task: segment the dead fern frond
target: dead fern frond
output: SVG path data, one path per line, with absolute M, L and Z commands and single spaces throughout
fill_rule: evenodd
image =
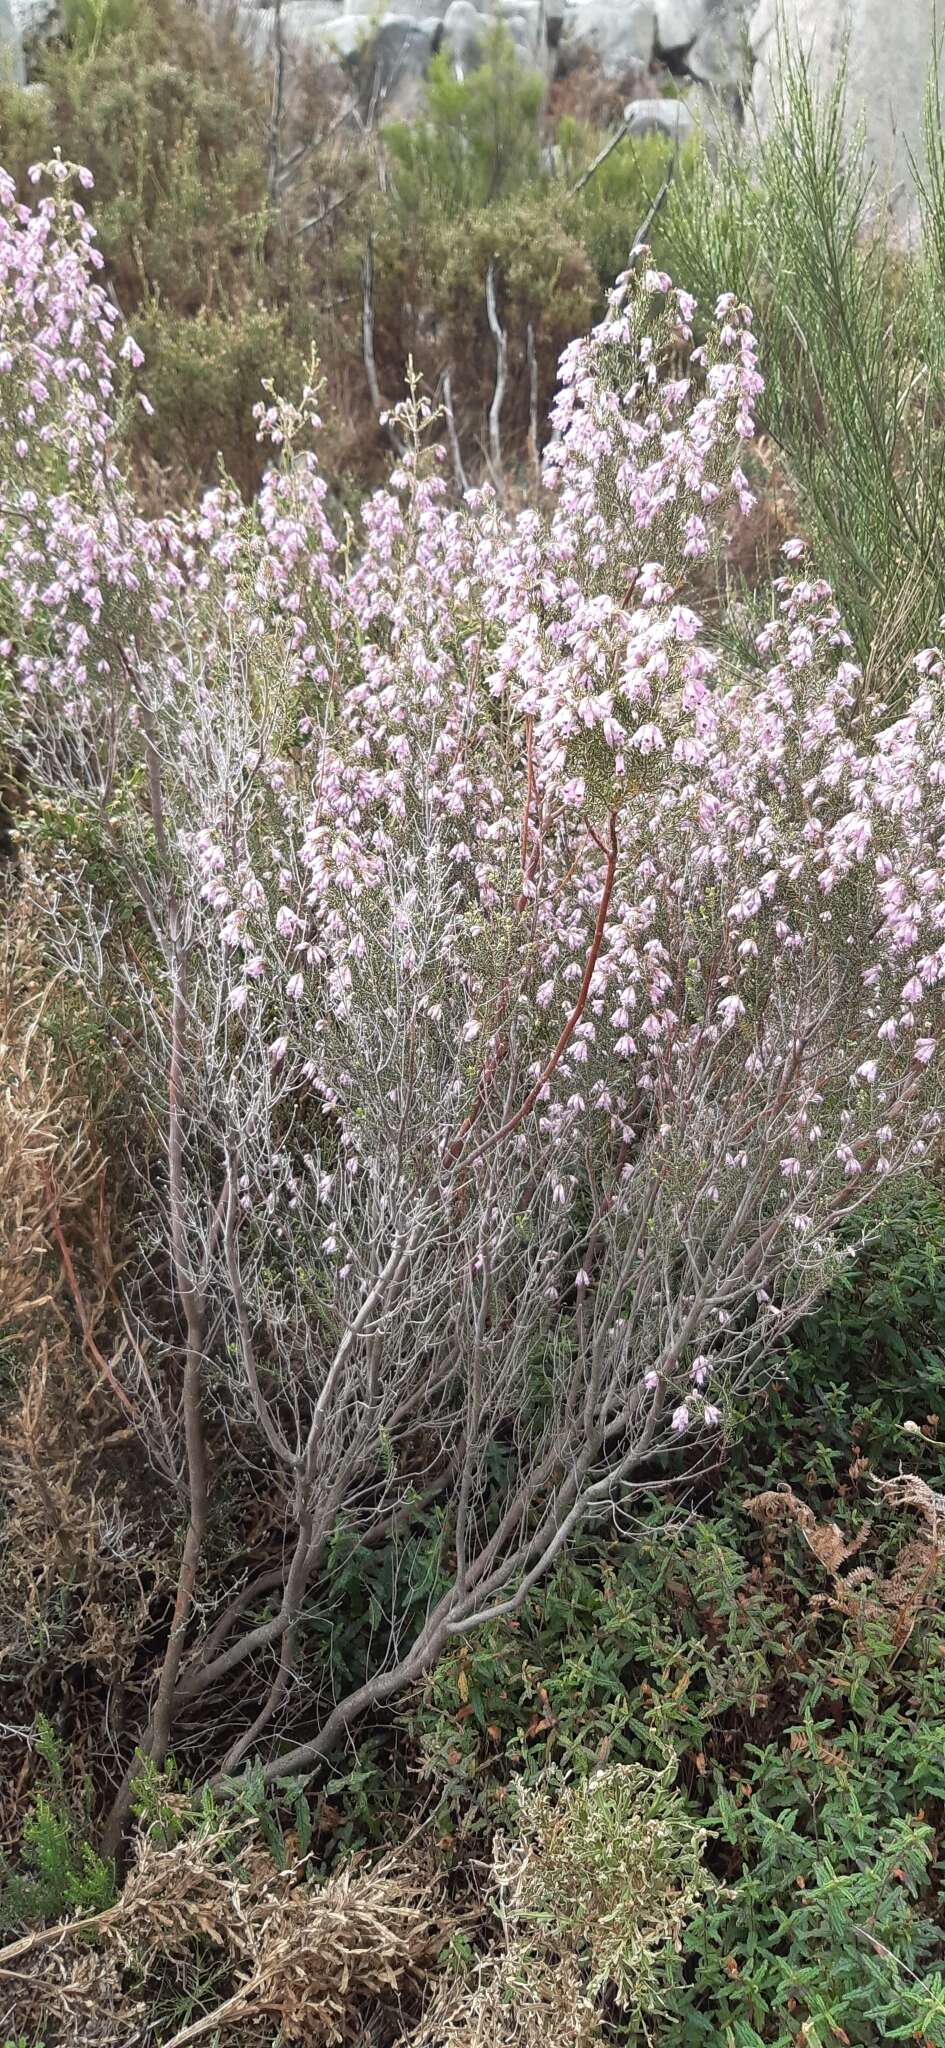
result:
M 762 1493 L 744 1502 L 746 1512 L 759 1523 L 789 1519 L 798 1527 L 807 1546 L 825 1569 L 833 1575 L 860 1550 L 870 1534 L 872 1523 L 865 1521 L 851 1540 L 847 1539 L 836 1523 L 819 1523 L 812 1510 L 796 1496 L 788 1486 L 778 1490 Z
M 901 1474 L 894 1479 L 873 1481 L 875 1489 L 889 1510 L 917 1512 L 925 1526 L 922 1534 L 905 1539 L 885 1577 L 864 1564 L 845 1574 L 842 1569 L 861 1549 L 875 1526 L 871 1520 L 865 1521 L 852 1539 L 847 1539 L 835 1523 L 818 1522 L 811 1509 L 788 1488 L 758 1495 L 745 1502 L 746 1511 L 759 1523 L 788 1519 L 798 1527 L 808 1547 L 832 1580 L 827 1605 L 855 1622 L 861 1636 L 867 1624 L 881 1622 L 889 1628 L 895 1656 L 899 1654 L 910 1639 L 922 1610 L 930 1604 L 945 1560 L 945 1496 L 936 1493 L 915 1474 Z

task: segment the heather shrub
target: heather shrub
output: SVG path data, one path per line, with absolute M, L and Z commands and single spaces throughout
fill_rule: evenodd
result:
M 70 39 L 46 45 L 39 60 L 40 95 L 0 86 L 2 157 L 23 198 L 29 193 L 28 167 L 60 150 L 65 159 L 86 164 L 93 174 L 96 231 L 111 290 L 147 350 L 162 414 L 159 433 L 149 413 L 136 406 L 125 422 L 132 455 L 147 464 L 157 462 L 188 490 L 216 476 L 220 456 L 241 487 L 253 488 L 260 470 L 250 416 L 265 377 L 275 374 L 286 391 L 302 387 L 312 326 L 302 300 L 300 254 L 270 215 L 267 194 L 268 83 L 246 55 L 231 24 L 171 0 L 150 0 L 125 12 L 106 8 L 107 33 L 99 34 L 97 10 L 76 17 Z
M 584 1522 L 632 1497 L 674 1449 L 705 1457 L 782 1340 L 850 1253 L 858 1217 L 878 1187 L 915 1168 L 939 1128 L 940 656 L 922 655 L 908 713 L 891 721 L 864 685 L 828 587 L 803 568 L 772 592 L 772 613 L 744 670 L 718 657 L 676 584 L 750 501 L 742 460 L 761 386 L 748 310 L 723 297 L 683 378 L 693 303 L 646 265 L 620 281 L 602 325 L 564 354 L 544 472 L 550 509 L 508 515 L 489 491 L 450 504 L 416 395 L 392 422 L 404 453 L 366 508 L 361 554 L 340 547 L 325 517 L 326 486 L 304 444 L 316 414 L 273 399 L 258 421 L 276 458 L 253 507 L 222 486 L 189 515 L 148 521 L 129 498 L 114 437 L 116 313 L 93 280 L 90 230 L 65 191 L 18 216 L 8 184 L 0 258 L 6 272 L 3 539 L 5 734 L 38 810 L 24 833 L 26 876 L 77 1002 L 113 1018 L 159 1152 L 142 1188 L 137 1259 L 125 1261 L 125 1393 L 185 1523 L 175 1606 L 139 1747 L 160 1768 L 176 1728 L 214 1702 L 214 1754 L 199 1765 L 219 1785 L 256 1756 L 264 1784 L 315 1766 L 358 1720 L 422 1676 L 451 1640 L 519 1610 Z M 397 1540 L 406 1564 L 362 1679 L 339 1696 L 307 1630 L 349 1546 Z M 247 1508 L 231 1475 L 259 1473 L 281 1534 L 276 1564 L 219 1569 Z M 107 1843 L 117 1842 L 139 1763 L 130 1758 Z M 38 497 L 32 446 L 61 482 Z M 432 1512 L 437 1542 L 410 1547 Z M 115 992 L 138 1013 L 126 1034 Z

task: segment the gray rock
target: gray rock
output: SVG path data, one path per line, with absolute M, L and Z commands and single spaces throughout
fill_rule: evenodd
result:
M 365 41 L 370 31 L 370 22 L 341 14 L 331 0 L 282 0 L 281 27 L 286 50 L 289 55 L 314 51 L 346 62 Z M 261 63 L 271 63 L 274 50 L 276 16 L 274 7 L 251 4 L 251 0 L 238 0 L 234 19 L 242 42 L 253 59 Z
M 387 14 L 383 18 L 365 53 L 360 69 L 372 96 L 377 95 L 383 100 L 385 116 L 403 120 L 418 111 L 422 103 L 425 74 L 441 34 L 439 23 L 429 29 L 405 14 Z
M 577 53 L 588 51 L 596 58 L 605 76 L 618 79 L 631 73 L 645 71 L 654 55 L 656 35 L 655 8 L 644 0 L 581 0 L 565 17 L 561 46 Z
M 344 15 L 310 27 L 309 40 L 328 52 L 342 63 L 350 63 L 368 47 L 370 40 L 370 21 L 364 17 Z M 289 0 L 299 15 L 308 4 L 308 0 Z
M 504 23 L 516 45 L 527 58 L 543 61 L 546 45 L 544 8 L 541 0 L 497 0 L 496 13 Z
M 451 0 L 444 17 L 441 47 L 458 76 L 464 76 L 478 67 L 482 60 L 483 42 L 489 31 L 490 20 L 473 5 L 471 0 Z
M 633 100 L 624 107 L 624 120 L 631 137 L 651 133 L 662 133 L 680 146 L 697 126 L 694 117 L 685 101 L 680 98 L 660 98 Z
M 26 70 L 22 40 L 9 0 L 0 0 L 0 75 L 22 86 L 26 81 Z
M 746 8 L 735 0 L 724 1 L 710 10 L 704 26 L 686 54 L 685 63 L 690 75 L 702 82 L 720 88 L 741 88 L 749 83 L 752 61 Z
M 937 68 L 939 91 L 945 82 L 945 61 L 936 34 L 930 0 L 898 0 L 894 9 L 887 0 L 763 0 L 750 21 L 750 39 L 755 61 L 752 77 L 751 121 L 762 143 L 775 121 L 782 94 L 781 37 L 806 51 L 817 86 L 828 91 L 846 57 L 846 117 L 851 133 L 858 120 L 863 122 L 867 155 L 877 172 L 877 196 L 882 196 L 900 228 L 908 235 L 915 225 L 916 207 L 912 159 L 922 162 L 922 116 L 927 83 L 934 64 Z
M 41 39 L 52 34 L 58 25 L 59 15 L 57 0 L 8 0 L 8 10 L 14 26 L 23 44 L 35 39 Z
M 693 43 L 706 23 L 709 10 L 706 0 L 656 0 L 656 39 L 659 49 L 665 52 L 685 49 Z
M 432 23 L 437 26 L 443 21 L 450 0 L 398 0 L 397 13 L 403 16 L 408 16 L 423 27 Z M 375 1 L 375 15 L 377 10 Z M 348 6 L 350 12 L 350 0 Z

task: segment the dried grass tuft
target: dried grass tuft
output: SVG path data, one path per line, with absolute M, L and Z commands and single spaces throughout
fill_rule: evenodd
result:
M 50 1248 L 49 1187 L 55 1186 L 60 1207 L 77 1210 L 87 1201 L 100 1173 L 100 1163 L 92 1143 L 76 1117 L 67 1078 L 56 1070 L 54 1052 L 42 1030 L 49 989 L 44 989 L 26 904 L 7 894 L 0 928 L 0 1212 L 4 1218 L 0 1243 L 0 1329 L 14 1330 L 51 1301 L 46 1269 Z
M 57 990 L 47 977 L 27 898 L 0 877 L 0 1463 L 3 1469 L 3 1555 L 0 1573 L 0 1779 L 0 1853 L 13 1848 L 22 1820 L 21 1804 L 33 1775 L 27 1734 L 36 1712 L 52 1699 L 73 1708 L 74 1749 L 85 1765 L 102 1741 L 102 1695 L 93 1686 L 123 1681 L 148 1622 L 148 1610 L 174 1563 L 158 1553 L 158 1523 L 134 1479 L 142 1464 L 126 1398 L 96 1344 L 95 1327 L 106 1311 L 111 1265 L 102 1192 L 104 1163 L 88 1123 L 80 1086 L 47 1028 Z
M 364 2038 L 365 2021 L 386 2019 L 386 2037 L 400 2030 L 402 2015 L 417 2008 L 456 1922 L 439 1878 L 401 1848 L 371 1863 L 355 1858 L 322 1886 L 307 1882 L 302 1865 L 281 1873 L 262 1849 L 238 1855 L 232 1829 L 185 1839 L 166 1849 L 144 1839 L 117 1903 L 97 1915 L 25 1938 L 0 1953 L 0 1975 L 27 1973 L 33 1987 L 31 2024 L 58 2028 L 58 2038 L 109 2048 L 127 2048 L 145 2006 L 123 1986 L 155 1983 L 171 1969 L 177 1985 L 184 1985 L 200 1951 L 213 1950 L 219 1958 L 218 1980 L 229 1984 L 227 1996 L 162 2043 L 162 2048 L 182 2048 L 209 2035 L 226 2042 L 258 2042 L 277 2033 L 284 2043 L 327 2048 Z M 85 2033 L 89 1953 L 96 1957 L 99 1974 L 98 2025 L 111 2031 Z

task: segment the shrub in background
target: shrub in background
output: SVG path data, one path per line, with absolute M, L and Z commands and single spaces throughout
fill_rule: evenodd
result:
M 510 35 L 497 23 L 484 42 L 482 64 L 461 80 L 455 76 L 445 53 L 434 56 L 427 76 L 424 113 L 410 124 L 388 123 L 384 130 L 385 145 L 390 153 L 394 200 L 404 227 L 425 225 L 431 213 L 443 211 L 453 220 L 469 211 L 476 211 L 537 182 L 541 175 L 539 119 L 543 97 L 543 81 L 521 64 Z
M 373 237 L 376 356 L 384 396 L 397 398 L 412 357 L 432 389 L 451 372 L 458 432 L 471 475 L 480 475 L 495 374 L 495 345 L 487 320 L 485 290 L 490 263 L 510 350 L 502 445 L 510 481 L 521 471 L 535 417 L 543 422 L 561 348 L 597 316 L 662 173 L 667 151 L 658 143 L 622 144 L 580 192 L 573 189 L 600 149 L 601 134 L 572 120 L 541 133 L 541 83 L 518 63 L 508 34 L 496 29 L 481 67 L 461 82 L 434 60 L 425 119 L 366 134 L 344 115 L 348 86 L 333 67 L 294 57 L 277 139 L 271 129 L 271 78 L 249 61 L 228 15 L 207 16 L 172 0 L 114 0 L 102 10 L 91 0 L 69 16 L 66 40 L 42 50 L 39 95 L 0 86 L 0 155 L 26 197 L 29 167 L 58 149 L 94 172 L 93 212 L 112 288 L 147 356 L 153 414 L 133 409 L 125 425 L 150 500 L 190 496 L 223 466 L 244 492 L 258 485 L 262 463 L 251 420 L 264 377 L 297 394 L 313 342 L 327 378 L 332 418 L 322 457 L 338 490 L 356 500 L 381 473 L 387 448 L 371 409 L 362 350 L 362 273 L 369 237 Z M 533 410 L 530 328 L 538 390 Z
M 96 228 L 111 291 L 147 349 L 162 410 L 159 431 L 153 415 L 136 406 L 125 422 L 134 454 L 171 471 L 187 492 L 216 475 L 220 457 L 241 488 L 252 489 L 261 470 L 250 416 L 265 377 L 275 374 L 287 390 L 301 388 L 310 346 L 311 321 L 302 301 L 300 256 L 268 209 L 267 185 L 268 83 L 250 61 L 231 24 L 173 0 L 147 0 L 116 10 L 113 0 L 104 13 L 77 14 L 70 40 L 45 46 L 39 63 L 40 94 L 0 86 L 0 157 L 25 196 L 30 165 L 60 151 L 66 160 L 80 161 L 93 172 Z
M 487 280 L 492 270 L 499 318 L 507 340 L 506 387 L 502 411 L 503 457 L 509 482 L 520 473 L 530 436 L 543 427 L 562 347 L 598 317 L 669 161 L 665 141 L 622 142 L 585 184 L 582 179 L 601 149 L 601 133 L 570 118 L 540 126 L 541 81 L 522 67 L 507 32 L 497 27 L 480 68 L 461 81 L 452 76 L 444 57 L 433 60 L 423 120 L 383 128 L 383 142 L 390 160 L 384 191 L 373 202 L 377 352 L 385 391 L 397 393 L 412 358 L 433 390 L 448 371 L 461 445 L 473 476 L 480 474 L 487 441 L 486 416 L 496 389 L 496 345 L 487 310 Z

